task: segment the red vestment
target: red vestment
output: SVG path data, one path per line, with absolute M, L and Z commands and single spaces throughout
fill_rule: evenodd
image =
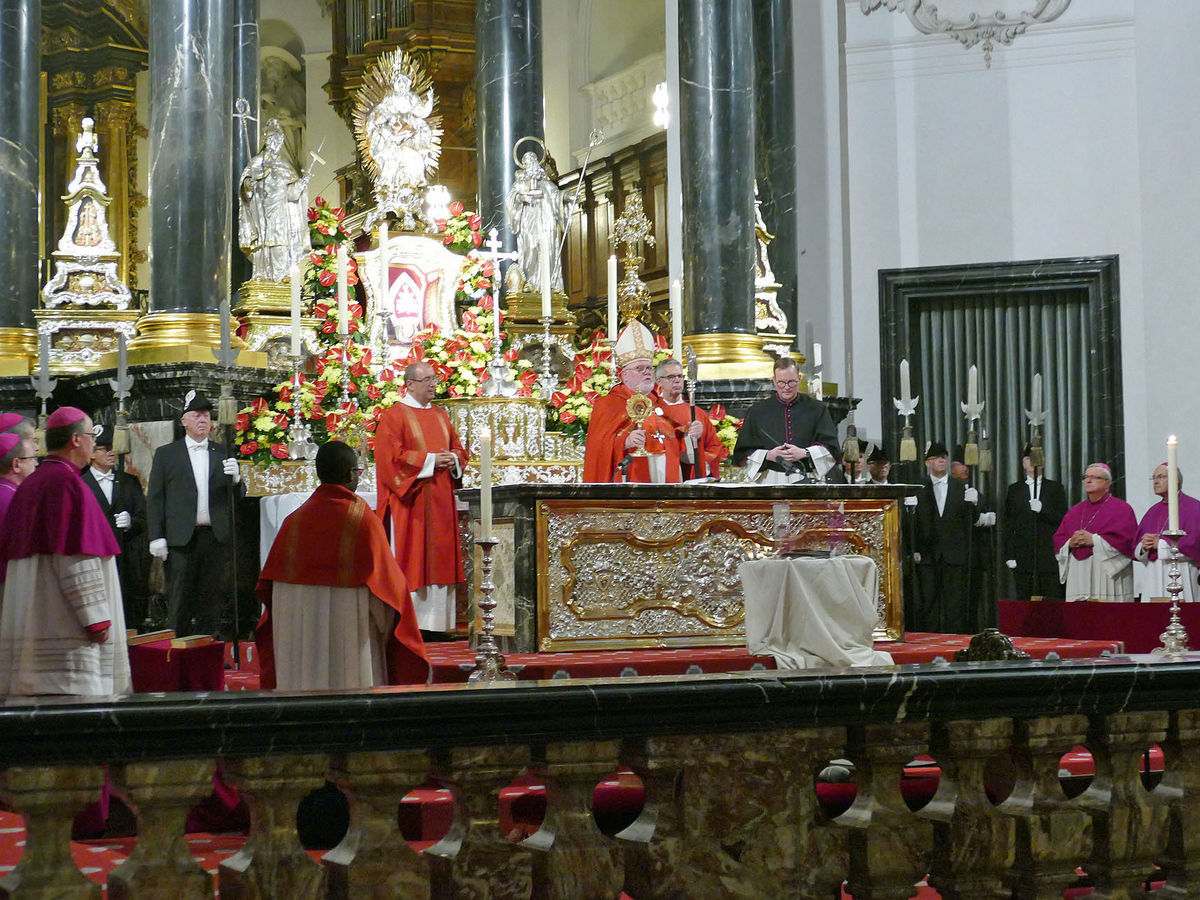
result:
M 701 408 L 695 407 L 695 417 L 703 426 L 702 436 L 697 440 L 695 465 L 683 461 L 684 480 L 708 477 L 720 478 L 721 461 L 729 455 L 729 451 L 717 436 L 716 429 L 707 413 Z M 676 435 L 680 442 L 681 454 L 684 446 L 683 442 L 692 421 L 692 406 L 684 400 L 670 405 L 660 398 L 656 397 L 656 409 L 662 409 L 664 417 L 671 421 L 676 427 Z
M 630 451 L 625 450 L 625 438 L 636 426 L 626 413 L 626 405 L 633 392 L 623 384 L 617 383 L 607 395 L 597 400 L 592 409 L 585 449 L 583 481 L 591 483 L 608 483 L 622 480 L 616 470 L 618 465 Z M 665 454 L 666 483 L 678 483 L 681 479 L 679 461 L 679 442 L 675 435 L 675 428 L 669 421 L 652 414 L 642 424 L 647 436 L 645 449 L 648 454 Z M 626 480 L 630 482 L 649 483 L 651 479 L 648 459 L 636 456 L 628 466 Z
M 374 437 L 378 495 L 377 510 L 386 523 L 390 517 L 398 562 L 407 580 L 409 590 L 415 592 L 429 585 L 456 584 L 465 581 L 455 495 L 456 480 L 450 469 L 435 469 L 430 477 L 418 478 L 429 454 L 448 451 L 458 456 L 460 471 L 468 458 L 446 412 L 439 407 L 417 408 L 399 401 L 382 414 Z
M 387 667 L 389 684 L 426 683 L 430 672 L 406 580 L 392 556 L 384 526 L 363 499 L 341 485 L 321 484 L 304 504 L 284 520 L 261 572 L 256 592 L 266 609 L 256 631 L 262 688 L 275 688 L 275 676 L 272 631 L 270 620 L 273 582 L 355 588 L 364 587 L 399 614 L 387 647 Z

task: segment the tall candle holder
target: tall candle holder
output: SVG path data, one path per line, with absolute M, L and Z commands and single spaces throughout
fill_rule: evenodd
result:
M 1186 532 L 1182 530 L 1166 530 L 1160 533 L 1160 537 L 1166 540 L 1170 548 L 1170 558 L 1167 569 L 1168 577 L 1167 591 L 1171 596 L 1171 610 L 1170 621 L 1166 629 L 1160 636 L 1162 646 L 1154 649 L 1153 653 L 1171 657 L 1179 657 L 1188 651 L 1188 637 L 1185 629 L 1180 620 L 1179 598 L 1182 593 L 1180 555 L 1178 544 Z
M 482 553 L 479 608 L 482 614 L 482 631 L 476 654 L 476 665 L 466 680 L 470 684 L 512 682 L 517 680 L 516 675 L 507 669 L 494 635 L 495 621 L 494 612 L 497 602 L 492 596 L 496 584 L 492 581 L 493 552 L 499 541 L 492 537 L 480 538 L 475 541 Z
M 556 336 L 551 336 L 551 326 L 555 321 L 552 316 L 544 316 L 539 319 L 543 327 L 542 342 L 542 364 L 541 373 L 538 380 L 545 398 L 550 398 L 557 389 L 558 379 L 551 369 L 551 350 L 557 343 Z
M 342 360 L 341 384 L 342 392 L 340 396 L 340 402 L 344 410 L 350 402 L 349 390 L 350 380 L 350 368 L 351 364 L 350 359 L 350 338 L 347 333 L 344 337 Z
M 289 437 L 288 448 L 289 458 L 293 460 L 313 460 L 319 448 L 312 439 L 312 431 L 303 414 L 300 394 L 301 378 L 301 368 L 304 358 L 302 354 L 288 357 L 292 360 L 294 366 L 292 400 L 292 422 L 288 432 Z
M 483 397 L 497 397 L 510 398 L 516 395 L 519 385 L 510 377 L 511 373 L 509 365 L 503 358 L 498 341 L 493 341 L 493 355 L 487 366 L 487 378 L 483 385 Z

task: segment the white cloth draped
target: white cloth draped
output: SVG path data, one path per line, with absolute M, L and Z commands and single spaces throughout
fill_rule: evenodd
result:
M 386 658 L 386 640 L 395 615 L 394 611 L 364 587 L 354 588 L 274 582 L 272 590 L 271 621 L 274 646 L 277 690 L 331 690 L 364 688 L 387 683 Z
M 9 561 L 0 616 L 0 695 L 62 694 L 92 696 L 107 696 L 132 692 L 120 583 L 114 557 L 44 554 Z M 84 628 L 107 620 L 111 623 L 107 642 L 99 644 L 89 642 Z
M 1132 560 L 1114 548 L 1098 533 L 1093 538 L 1093 555 L 1087 559 L 1080 560 L 1071 555 L 1069 541 L 1065 542 L 1057 554 L 1061 581 L 1066 584 L 1065 601 L 1097 600 L 1104 601 L 1131 601 L 1133 596 L 1133 585 Z
M 759 449 L 750 454 L 746 459 L 745 465 L 746 477 L 751 480 L 756 480 L 765 485 L 788 484 L 800 482 L 803 477 L 799 463 L 793 473 L 787 474 L 771 469 L 764 471 L 760 480 L 759 475 L 766 461 L 767 450 Z M 832 454 L 822 444 L 815 444 L 806 448 L 813 465 L 818 479 L 823 479 L 835 464 Z
M 1133 593 L 1144 601 L 1155 599 L 1171 599 L 1166 589 L 1169 583 L 1168 570 L 1171 552 L 1169 542 L 1159 539 L 1156 560 L 1150 560 L 1147 553 L 1139 542 L 1135 549 L 1135 564 L 1133 568 Z M 1180 575 L 1179 580 L 1183 590 L 1179 596 L 1180 602 L 1195 602 L 1198 596 L 1197 583 L 1198 575 L 1196 565 L 1181 554 L 1179 562 Z
M 878 570 L 873 560 L 867 556 L 847 555 L 827 559 L 779 558 L 745 561 L 738 567 L 745 595 L 745 627 L 747 646 L 752 654 L 773 656 L 779 669 L 891 665 L 893 661 L 889 653 L 873 650 L 873 633 L 877 620 Z

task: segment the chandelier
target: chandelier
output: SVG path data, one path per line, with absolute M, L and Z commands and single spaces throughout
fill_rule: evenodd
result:
M 862 13 L 868 14 L 884 5 L 891 12 L 903 11 L 915 28 L 923 34 L 946 34 L 959 42 L 968 49 L 982 43 L 986 67 L 990 68 L 991 56 L 995 41 L 1008 45 L 1031 25 L 1047 23 L 1057 19 L 1070 5 L 1071 0 L 943 0 L 939 4 L 923 0 L 859 0 Z

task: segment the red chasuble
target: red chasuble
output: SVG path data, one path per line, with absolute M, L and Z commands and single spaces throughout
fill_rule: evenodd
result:
M 435 406 L 421 410 L 399 401 L 382 414 L 377 428 L 374 443 L 378 493 L 377 510 L 386 523 L 391 518 L 397 559 L 411 590 L 416 591 L 429 585 L 456 584 L 465 580 L 455 497 L 455 480 L 451 470 L 439 469 L 429 478 L 417 478 L 429 453 L 449 451 L 457 455 L 461 467 L 466 465 L 467 455 L 445 411 Z
M 322 484 L 302 506 L 285 519 L 263 566 L 256 592 L 266 608 L 256 632 L 261 671 L 261 686 L 275 688 L 272 630 L 270 620 L 273 582 L 355 588 L 364 586 L 398 613 L 398 620 L 387 646 L 388 681 L 393 684 L 426 683 L 430 672 L 407 584 L 392 554 L 383 525 L 364 500 L 343 486 Z
M 1102 536 L 1113 549 L 1125 556 L 1133 558 L 1135 538 L 1137 531 L 1137 519 L 1130 504 L 1111 494 L 1106 494 L 1102 500 L 1094 503 L 1086 498 L 1068 510 L 1054 536 L 1053 541 L 1056 554 L 1076 531 L 1081 529 Z M 1071 548 L 1071 555 L 1081 561 L 1089 558 L 1094 554 L 1091 546 Z
M 624 444 L 626 436 L 637 427 L 626 413 L 626 405 L 633 392 L 623 384 L 618 382 L 606 396 L 598 399 L 594 405 L 589 423 L 585 453 L 583 481 L 591 483 L 607 483 L 621 480 L 615 469 L 627 454 Z M 642 425 L 647 434 L 645 449 L 648 454 L 665 453 L 666 472 L 665 479 L 668 483 L 680 483 L 679 446 L 674 427 L 670 422 L 652 414 Z M 627 470 L 628 482 L 650 483 L 651 479 L 648 461 L 644 456 L 633 459 Z
M 705 477 L 720 478 L 721 461 L 730 453 L 720 440 L 708 414 L 700 408 L 696 406 L 695 418 L 702 423 L 703 431 L 696 448 L 696 465 L 682 463 L 685 480 Z M 682 456 L 683 441 L 692 420 L 692 408 L 688 402 L 669 404 L 656 396 L 656 409 L 661 409 L 665 418 L 676 426 L 676 436 L 680 443 L 680 451 Z

